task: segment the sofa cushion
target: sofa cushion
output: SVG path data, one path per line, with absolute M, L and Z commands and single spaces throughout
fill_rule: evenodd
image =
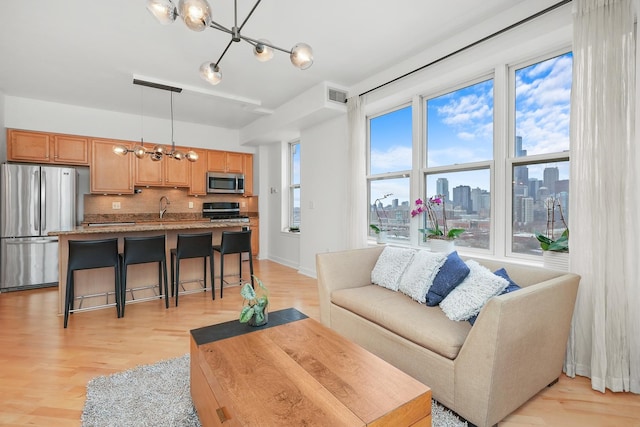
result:
M 447 258 L 446 254 L 433 252 L 426 250 L 418 250 L 415 254 L 411 262 L 407 267 L 400 279 L 399 289 L 398 290 L 418 302 L 425 303 L 426 294 L 438 272 L 445 262 Z
M 469 267 L 466 264 L 459 256 L 456 250 L 447 255 L 447 259 L 436 275 L 433 281 L 433 289 L 425 298 L 427 305 L 431 306 L 435 306 L 466 278 L 470 271 Z
M 336 290 L 331 293 L 331 302 L 364 318 L 416 344 L 451 360 L 456 358 L 471 328 L 469 322 L 453 322 L 447 318 L 439 307 L 429 307 L 423 304 L 419 304 L 400 292 L 394 292 L 379 286 L 369 285 L 355 288 Z
M 495 271 L 494 274 L 503 278 L 507 280 L 510 284 L 498 295 L 502 295 L 522 288 L 512 280 L 504 268 L 502 268 Z M 479 313 L 468 319 L 468 322 L 473 326 Z
M 463 282 L 453 290 L 449 294 L 439 305 L 449 319 L 456 321 L 466 320 L 478 313 L 489 298 L 497 295 L 505 289 L 509 283 L 506 279 L 492 273 L 491 271 L 474 260 L 470 260 L 466 262 L 470 269 L 470 272 Z
M 371 282 L 391 290 L 398 291 L 400 278 L 415 254 L 415 250 L 411 249 L 386 246 L 380 255 L 371 273 Z

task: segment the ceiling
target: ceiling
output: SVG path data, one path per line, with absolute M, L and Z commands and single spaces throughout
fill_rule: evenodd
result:
M 198 33 L 189 30 L 179 18 L 171 25 L 163 26 L 147 11 L 144 0 L 89 1 L 85 0 L 21 0 L 7 3 L 0 18 L 0 91 L 7 95 L 120 112 L 165 118 L 170 116 L 170 92 L 132 85 L 133 76 L 184 88 L 183 92 L 174 96 L 174 116 L 177 120 L 235 129 L 241 128 L 276 109 L 290 99 L 323 81 L 348 88 L 479 23 L 496 21 L 494 17 L 508 10 L 524 7 L 525 0 L 450 0 L 446 1 L 400 0 L 393 2 L 378 0 L 266 0 L 261 2 L 242 30 L 242 34 L 254 38 L 266 38 L 277 46 L 289 49 L 298 42 L 308 43 L 314 48 L 314 65 L 304 72 L 291 65 L 287 54 L 277 51 L 272 61 L 262 63 L 255 60 L 250 45 L 244 42 L 233 44 L 219 65 L 224 78 L 219 85 L 213 86 L 199 78 L 198 68 L 204 61 L 216 61 L 231 38 L 228 34 L 210 29 Z M 233 2 L 229 0 L 209 0 L 215 21 L 229 27 L 233 24 Z M 239 25 L 254 5 L 254 0 L 237 0 Z M 540 10 L 554 1 L 544 0 L 537 5 Z

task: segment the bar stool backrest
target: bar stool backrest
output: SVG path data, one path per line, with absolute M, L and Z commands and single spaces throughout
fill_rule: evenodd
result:
M 226 231 L 222 232 L 220 251 L 223 254 L 229 254 L 238 253 L 251 252 L 251 230 L 244 230 L 242 231 Z
M 90 240 L 83 241 L 81 240 L 69 240 L 68 269 L 72 271 L 77 270 L 89 269 L 107 267 L 112 267 L 118 264 L 118 238 L 110 238 L 112 239 Z
M 124 237 L 124 264 L 137 264 L 151 262 L 160 262 L 166 260 L 166 254 L 165 235 L 157 235 L 159 236 L 143 237 Z
M 195 258 L 209 256 L 212 254 L 212 232 L 196 234 L 178 234 L 177 239 L 176 255 L 178 259 Z

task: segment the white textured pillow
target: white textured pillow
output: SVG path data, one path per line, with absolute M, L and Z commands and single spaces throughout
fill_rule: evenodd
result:
M 372 283 L 396 291 L 398 290 L 399 280 L 408 264 L 410 263 L 415 253 L 413 249 L 386 246 L 380 255 L 372 271 L 371 276 Z
M 440 303 L 440 307 L 448 318 L 455 321 L 467 320 L 471 317 L 478 314 L 481 309 L 490 298 L 499 294 L 510 284 L 507 280 L 494 274 L 490 270 L 473 260 L 468 260 L 466 263 L 470 269 L 470 272 L 463 282 L 450 292 L 444 300 Z
M 425 303 L 428 290 L 431 286 L 435 277 L 447 258 L 447 254 L 433 252 L 426 250 L 419 250 L 415 254 L 411 263 L 407 268 L 404 275 L 400 279 L 399 291 L 421 303 Z

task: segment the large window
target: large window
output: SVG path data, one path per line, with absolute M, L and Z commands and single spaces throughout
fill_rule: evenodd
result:
M 435 196 L 442 198 L 445 204 L 447 228 L 462 228 L 466 230 L 457 240 L 456 245 L 484 249 L 490 249 L 491 231 L 491 174 L 494 147 L 493 128 L 493 79 L 487 79 L 444 94 L 426 99 L 425 108 L 427 167 L 425 175 L 425 199 Z
M 289 143 L 289 228 L 295 230 L 299 230 L 300 224 L 300 145 L 299 141 Z
M 410 224 L 409 205 L 410 185 L 409 176 L 412 165 L 412 106 L 407 106 L 369 119 L 369 178 L 368 182 L 369 196 L 369 224 L 373 225 L 382 231 L 386 231 L 389 241 L 408 242 L 410 234 L 409 228 Z M 376 232 L 373 228 L 369 228 L 369 236 L 374 237 Z
M 437 79 L 438 90 L 415 93 L 405 105 L 369 116 L 368 121 L 369 155 L 368 159 L 369 223 L 386 230 L 392 243 L 425 242 L 425 237 L 418 230 L 430 227 L 423 215 L 418 222 L 410 216 L 416 200 L 439 196 L 444 202 L 447 227 L 466 230 L 457 240 L 455 246 L 473 251 L 492 253 L 498 256 L 533 257 L 542 254 L 535 234 L 546 232 L 558 237 L 569 220 L 569 129 L 572 56 L 571 52 L 559 55 L 540 57 L 517 65 L 497 64 L 493 70 L 485 70 L 484 76 L 464 82 L 451 81 L 449 87 L 441 85 L 443 79 Z M 413 122 L 413 117 L 421 117 L 419 125 Z M 550 211 L 549 206 L 559 207 L 557 211 Z M 553 222 L 548 219 L 548 212 L 552 212 Z M 371 228 L 368 235 L 376 237 Z
M 514 128 L 513 155 L 511 160 L 512 192 L 512 232 L 511 249 L 513 253 L 531 255 L 542 255 L 540 245 L 535 237 L 537 233 L 549 234 L 553 238 L 559 237 L 569 219 L 568 203 L 569 199 L 569 157 L 570 97 L 572 74 L 572 53 L 565 54 L 541 61 L 513 68 L 514 94 Z M 555 210 L 549 210 L 549 206 L 556 206 Z

